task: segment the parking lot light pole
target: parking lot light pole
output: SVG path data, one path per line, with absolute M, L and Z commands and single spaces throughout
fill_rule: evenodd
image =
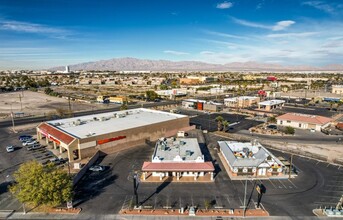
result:
M 137 190 L 138 186 L 137 179 L 137 173 L 135 173 L 133 177 L 133 181 L 134 193 L 136 202 L 136 206 L 138 206 L 138 195 Z
M 293 154 L 291 154 L 290 164 L 289 171 L 289 180 L 291 178 L 292 168 L 293 158 Z
M 247 187 L 247 177 L 245 183 L 244 199 L 244 204 L 243 217 L 245 217 L 246 207 L 246 201 Z

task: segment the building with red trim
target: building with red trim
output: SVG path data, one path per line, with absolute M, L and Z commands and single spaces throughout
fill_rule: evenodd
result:
M 320 130 L 330 125 L 332 121 L 332 119 L 330 118 L 317 115 L 313 115 L 294 113 L 287 113 L 285 114 L 277 117 L 277 124 L 279 125 L 286 126 L 290 126 L 294 128 L 303 129 L 313 129 L 317 131 L 322 131 Z
M 205 161 L 204 156 L 202 153 L 196 138 L 162 138 L 157 141 L 156 146 L 151 161 L 143 163 L 142 170 L 142 181 L 191 181 L 197 182 L 198 181 L 214 181 L 214 167 L 211 161 Z
M 148 141 L 156 141 L 162 136 L 170 137 L 176 134 L 179 130 L 186 131 L 194 128 L 189 125 L 189 120 L 188 116 L 141 108 L 136 109 L 99 114 L 70 118 L 62 119 L 44 122 L 38 125 L 36 129 L 38 141 L 44 139 L 47 144 L 51 144 L 55 149 L 59 149 L 61 153 L 67 151 L 69 160 L 71 161 L 92 156 L 96 151 L 100 150 L 106 153 L 112 153 L 136 146 L 145 144 Z

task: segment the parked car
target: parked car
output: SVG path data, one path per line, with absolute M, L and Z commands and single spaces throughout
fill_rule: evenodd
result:
M 37 144 L 29 145 L 28 144 L 27 149 L 28 151 L 41 148 L 41 145 L 39 143 L 35 143 Z
M 22 135 L 17 138 L 21 141 L 24 139 L 28 139 L 32 138 L 32 135 Z
M 10 153 L 8 152 L 13 152 L 14 150 L 14 146 L 7 146 L 6 149 L 7 152 Z
M 309 129 L 311 130 L 309 131 L 314 133 L 315 131 L 315 129 Z
M 61 162 L 59 158 L 53 158 L 49 160 L 50 162 L 55 164 L 56 165 L 62 164 L 61 163 Z
M 95 165 L 91 167 L 88 169 L 95 172 L 99 172 L 104 170 L 104 167 L 100 165 Z
M 33 140 L 24 142 L 23 143 L 22 145 L 25 146 L 33 145 L 37 143 L 37 142 L 38 141 Z
M 277 130 L 277 125 L 269 125 L 266 127 L 273 130 Z
M 28 142 L 36 140 L 35 138 L 31 137 L 26 137 L 28 138 L 24 138 L 19 141 L 23 142 Z

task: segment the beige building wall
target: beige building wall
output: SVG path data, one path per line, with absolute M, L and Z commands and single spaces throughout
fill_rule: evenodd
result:
M 343 85 L 333 85 L 332 88 L 332 93 L 337 94 L 343 94 Z
M 155 141 L 162 137 L 175 135 L 179 130 L 184 130 L 190 127 L 189 124 L 189 117 L 181 118 L 171 121 L 163 122 L 146 126 L 139 127 L 131 129 L 124 130 L 117 132 L 107 134 L 94 137 L 87 138 L 80 140 L 79 148 L 80 150 L 81 158 L 88 157 L 94 154 L 98 149 L 106 153 L 112 153 L 124 150 L 135 146 L 144 144 L 146 140 Z M 110 142 L 92 147 L 80 149 L 80 144 L 94 141 L 107 139 L 120 136 L 125 136 L 126 138 L 115 141 Z

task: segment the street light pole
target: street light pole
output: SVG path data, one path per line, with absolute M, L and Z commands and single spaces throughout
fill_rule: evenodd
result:
M 247 177 L 245 183 L 244 199 L 244 204 L 243 217 L 245 217 L 246 207 L 246 201 L 247 187 Z

